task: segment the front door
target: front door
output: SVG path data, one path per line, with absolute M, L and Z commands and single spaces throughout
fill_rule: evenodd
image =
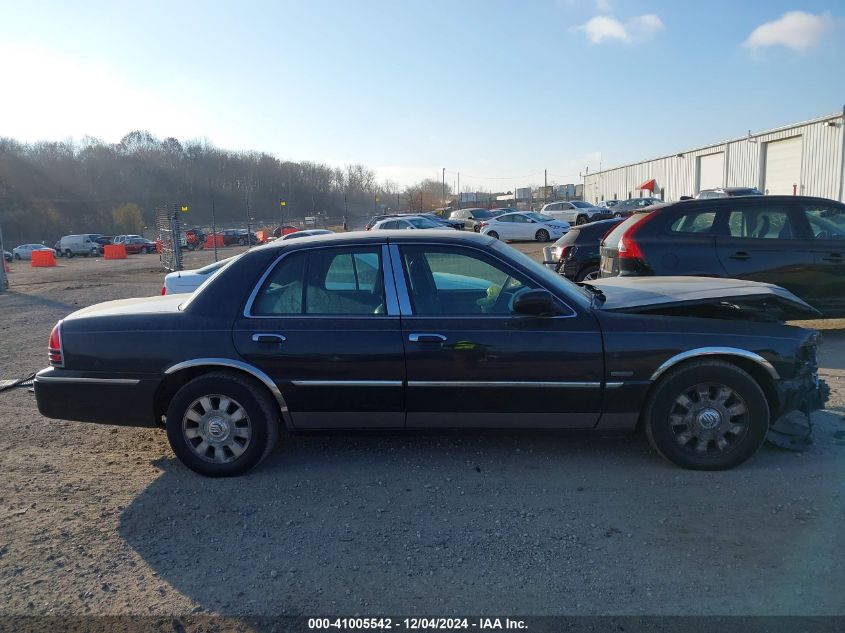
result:
M 600 330 L 593 316 L 561 304 L 565 314 L 553 317 L 532 317 L 516 315 L 510 311 L 516 294 L 542 285 L 486 251 L 463 245 L 399 245 L 390 246 L 399 299 L 402 307 L 402 334 L 406 352 L 407 380 L 406 397 L 407 427 L 593 428 L 598 419 L 602 395 L 603 360 Z
M 845 316 L 845 206 L 832 202 L 806 203 L 801 206 L 813 237 L 812 248 L 813 252 L 812 285 L 806 298 L 808 302 L 819 309 L 828 317 L 838 317 Z
M 386 245 L 365 245 L 352 247 L 329 247 L 290 251 L 274 264 L 263 277 L 233 329 L 233 339 L 238 352 L 248 362 L 266 372 L 280 388 L 293 426 L 297 428 L 400 428 L 404 426 L 404 406 L 403 387 L 405 376 L 404 353 L 392 271 L 385 285 Z
M 758 200 L 743 200 L 724 212 L 726 216 L 721 222 L 721 234 L 716 240 L 716 248 L 719 260 L 729 277 L 781 285 L 803 299 L 811 288 L 811 280 L 808 272 L 813 263 L 813 255 L 810 241 L 806 237 L 803 230 L 804 224 L 796 215 L 797 211 L 788 201 L 776 200 L 770 201 L 762 197 Z

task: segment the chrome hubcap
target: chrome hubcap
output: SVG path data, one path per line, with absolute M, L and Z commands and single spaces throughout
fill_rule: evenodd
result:
M 217 394 L 212 394 L 196 399 L 187 409 L 182 422 L 182 431 L 187 444 L 197 456 L 206 461 L 217 463 L 227 463 L 235 460 L 246 450 L 251 439 L 251 424 L 244 408 L 232 398 Z
M 736 391 L 724 385 L 716 383 L 700 383 L 686 390 L 676 398 L 669 415 L 670 426 L 677 443 L 687 450 L 701 456 L 726 452 L 732 449 L 748 430 L 749 418 L 746 403 Z

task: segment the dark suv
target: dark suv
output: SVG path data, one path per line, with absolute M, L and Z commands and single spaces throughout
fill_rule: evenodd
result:
M 631 216 L 606 236 L 601 245 L 601 276 L 685 275 L 740 278 L 779 285 L 791 291 L 830 317 L 845 317 L 845 205 L 829 199 L 795 196 L 751 196 L 701 200 L 691 200 L 659 206 Z
M 607 234 L 617 225 L 623 221 L 620 217 L 591 223 L 572 226 L 566 234 L 554 243 L 552 249 L 555 265 L 555 271 L 576 282 L 589 281 L 598 278 L 600 261 L 600 244 L 603 237 Z
M 612 207 L 609 211 L 615 218 L 626 217 L 643 208 L 663 203 L 662 199 L 651 197 L 644 197 L 642 198 L 634 198 L 620 201 Z

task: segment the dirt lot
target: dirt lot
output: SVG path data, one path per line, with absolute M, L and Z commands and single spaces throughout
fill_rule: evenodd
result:
M 478 433 L 285 435 L 271 458 L 250 475 L 232 480 L 201 479 L 174 461 L 163 431 L 113 428 L 43 419 L 26 389 L 16 389 L 0 395 L 0 614 L 367 614 L 845 614 L 843 550 L 843 484 L 845 477 L 845 332 L 840 323 L 820 323 L 828 330 L 822 356 L 823 377 L 834 387 L 829 410 L 815 415 L 815 444 L 803 454 L 766 447 L 741 469 L 719 473 L 686 472 L 664 463 L 640 437 L 620 439 L 576 438 L 550 433 Z M 13 264 L 11 293 L 0 294 L 0 379 L 21 377 L 44 366 L 47 337 L 53 322 L 79 307 L 109 299 L 158 294 L 163 279 L 155 256 L 134 256 L 126 261 L 75 258 L 49 270 Z M 210 262 L 210 252 L 187 255 L 188 267 Z M 536 255 L 534 244 L 522 248 Z

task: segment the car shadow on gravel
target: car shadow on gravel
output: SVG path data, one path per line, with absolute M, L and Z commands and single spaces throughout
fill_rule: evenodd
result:
M 195 610 L 233 615 L 326 614 L 597 613 L 609 607 L 636 612 L 652 603 L 657 611 L 661 583 L 668 592 L 692 590 L 697 582 L 716 582 L 698 570 L 678 572 L 663 566 L 650 578 L 653 550 L 642 542 L 669 528 L 668 521 L 682 524 L 668 556 L 685 560 L 700 539 L 714 545 L 713 557 L 723 556 L 737 536 L 713 533 L 715 525 L 698 520 L 701 512 L 712 512 L 712 522 L 731 520 L 737 481 L 757 480 L 769 488 L 768 473 L 787 463 L 781 451 L 765 448 L 743 468 L 729 473 L 704 473 L 679 470 L 653 454 L 642 436 L 619 438 L 574 437 L 548 432 L 400 433 L 283 435 L 280 447 L 256 470 L 236 479 L 207 479 L 193 473 L 170 457 L 154 462 L 164 472 L 123 510 L 119 533 L 160 578 L 197 605 Z M 706 481 L 692 510 L 687 503 L 690 492 Z

